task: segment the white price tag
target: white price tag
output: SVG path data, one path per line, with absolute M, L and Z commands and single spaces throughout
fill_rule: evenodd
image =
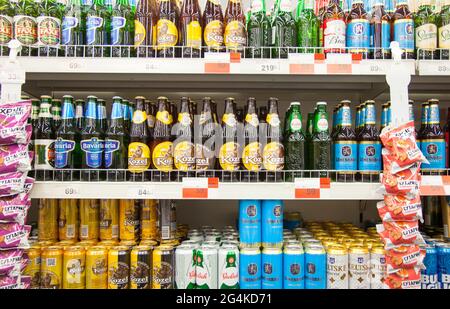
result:
M 419 60 L 418 63 L 418 70 L 420 75 L 450 75 L 450 61 L 430 60 Z
M 185 188 L 208 188 L 208 178 L 202 178 L 188 177 L 184 177 L 182 180 L 182 187 Z
M 320 189 L 320 178 L 295 178 L 294 184 L 295 182 L 295 188 L 304 189 Z
M 74 71 L 79 70 L 83 67 L 82 66 L 81 62 L 73 60 L 72 60 L 68 62 L 68 69 Z
M 280 72 L 280 67 L 279 63 L 274 63 L 276 64 L 270 63 L 261 63 L 260 65 L 259 63 L 257 68 L 259 73 L 276 73 Z
M 329 53 L 328 55 L 327 53 L 326 62 L 328 64 L 352 64 L 352 55 L 350 54 L 343 54 Z
M 230 53 L 221 53 L 205 52 L 204 56 L 205 62 L 223 63 L 230 62 L 231 60 Z
M 136 187 L 131 189 L 129 193 L 131 198 L 143 198 L 141 199 L 148 198 L 153 198 L 155 195 L 155 190 L 153 187 L 147 186 L 139 186 L 141 187 Z
M 80 191 L 79 187 L 75 186 L 69 186 L 65 187 L 63 192 L 65 196 L 71 197 L 75 197 L 80 195 Z
M 288 54 L 289 63 L 302 64 L 314 64 L 315 62 L 315 54 L 313 53 L 292 53 Z

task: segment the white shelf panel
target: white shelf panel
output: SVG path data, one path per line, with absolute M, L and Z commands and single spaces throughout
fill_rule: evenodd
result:
M 450 61 L 448 60 L 418 60 L 417 63 L 418 74 L 424 76 L 450 76 Z

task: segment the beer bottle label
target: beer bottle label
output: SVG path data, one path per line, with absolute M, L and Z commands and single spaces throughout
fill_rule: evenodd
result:
M 6 44 L 10 42 L 13 37 L 13 18 L 9 16 L 4 15 L 0 15 L 0 44 Z
M 199 170 L 206 170 L 209 168 L 214 168 L 214 165 L 210 166 L 212 162 L 213 164 L 214 155 L 214 151 L 201 144 L 196 144 L 196 150 L 195 148 L 196 154 L 195 156 L 196 160 L 196 169 Z
M 328 130 L 328 121 L 325 116 L 326 115 L 321 115 L 319 120 L 317 122 L 317 126 L 316 128 L 317 132 L 320 132 Z
M 187 38 L 186 39 L 186 45 L 187 47 L 196 48 L 201 48 L 202 40 L 202 28 L 199 22 L 197 21 L 192 21 L 187 25 L 186 34 Z
M 437 27 L 436 25 L 431 23 L 427 23 L 420 26 L 416 28 L 416 48 L 420 48 L 429 50 L 433 50 L 437 48 Z
M 102 27 L 103 25 L 103 18 L 98 16 L 89 16 L 87 17 L 86 26 L 86 44 L 89 45 L 95 45 L 100 44 L 100 39 L 98 36 L 98 28 Z
M 137 110 L 133 113 L 132 121 L 133 123 L 138 124 L 145 122 L 147 119 L 147 115 L 145 111 Z
M 145 27 L 139 20 L 135 20 L 135 29 L 134 46 L 137 47 L 141 45 L 145 41 L 146 35 L 146 31 Z
M 449 49 L 450 47 L 450 24 L 446 24 L 448 25 L 443 25 L 443 26 L 439 28 L 439 48 Z
M 178 121 L 182 126 L 189 127 L 191 124 L 192 123 L 191 118 L 189 113 L 179 113 L 178 116 Z
M 226 25 L 224 39 L 226 47 L 231 49 L 242 48 L 247 45 L 246 44 L 246 37 L 245 26 L 242 22 L 238 21 L 232 21 Z
M 422 169 L 444 169 L 446 164 L 446 150 L 445 139 L 423 139 L 420 144 L 421 150 L 424 155 L 429 162 L 429 164 L 422 163 Z
M 61 40 L 61 35 L 60 30 L 61 20 L 53 17 L 47 16 L 40 16 L 37 18 L 38 40 L 38 44 L 43 45 L 56 46 L 60 44 Z
M 368 19 L 352 19 L 347 25 L 347 30 L 346 34 L 347 42 L 347 48 L 355 48 L 359 47 L 364 48 L 369 48 L 370 44 L 370 25 Z
M 206 25 L 206 26 L 204 30 L 204 39 L 206 46 L 214 48 L 217 48 L 222 46 L 224 42 L 223 31 L 224 33 L 223 24 L 220 20 L 215 20 L 210 22 Z
M 55 142 L 55 167 L 58 168 L 69 168 L 72 166 L 68 166 L 69 156 L 71 151 L 72 152 L 75 148 L 75 141 L 67 140 L 65 140 L 61 138 L 57 138 Z
M 164 142 L 162 142 L 155 146 L 153 150 L 152 157 L 153 164 L 155 168 L 161 171 L 172 171 L 173 167 L 173 143 L 168 141 Z
M 408 52 L 414 52 L 414 23 L 412 19 L 401 19 L 394 21 L 394 41 L 399 42 L 400 48 L 404 49 Z
M 55 155 L 55 145 L 54 140 L 48 139 L 35 139 L 34 143 L 35 145 L 35 156 L 34 165 L 35 169 L 40 170 L 47 169 L 53 169 L 54 165 Z
M 390 48 L 390 44 L 391 40 L 390 41 L 391 33 L 391 26 L 389 22 L 385 20 L 382 20 L 381 27 L 381 46 L 374 46 L 375 42 L 373 41 L 375 40 L 374 36 L 376 23 L 372 23 L 370 26 L 371 40 L 371 45 L 375 47 L 379 47 L 387 49 Z
M 146 170 L 150 167 L 150 151 L 149 147 L 145 144 L 140 142 L 133 142 L 129 144 L 128 151 L 128 169 L 132 172 L 142 172 Z
M 168 47 L 172 47 L 176 45 L 178 41 L 178 30 L 176 25 L 171 21 L 167 19 L 160 19 L 157 23 L 157 43 L 158 49 L 166 48 Z
M 259 123 L 259 120 L 257 115 L 255 114 L 247 114 L 245 118 L 245 122 L 253 126 L 254 127 L 258 127 Z
M 249 171 L 258 171 L 261 169 L 262 163 L 261 148 L 261 144 L 257 142 L 252 142 L 247 145 L 244 148 L 242 156 L 242 159 L 244 167 Z
M 14 25 L 14 36 L 21 44 L 26 45 L 32 45 L 36 43 L 37 39 L 37 29 L 36 20 L 34 17 L 22 15 L 17 15 L 13 17 Z
M 295 115 L 294 115 L 290 122 L 290 130 L 294 132 L 300 131 L 302 128 L 302 123 L 300 119 Z
M 265 169 L 269 171 L 276 171 L 283 170 L 284 166 L 284 145 L 278 142 L 270 142 L 264 147 L 263 154 L 263 164 Z
M 91 168 L 99 168 L 102 166 L 103 160 L 104 141 L 95 137 L 86 140 L 82 140 L 80 144 L 81 148 L 84 153 L 85 162 L 82 162 L 87 166 Z
M 173 289 L 172 283 L 173 279 L 172 277 L 175 272 L 171 263 L 161 260 L 166 256 L 161 254 L 153 254 L 153 272 L 152 289 Z
M 269 114 L 267 114 L 266 118 L 266 122 L 270 125 L 274 127 L 278 127 L 279 126 L 281 122 L 278 115 L 279 114 L 273 113 Z
M 356 142 L 346 141 L 335 141 L 334 146 L 334 166 L 336 170 L 355 171 L 357 170 L 357 146 Z
M 106 141 L 105 139 L 104 154 L 105 152 L 104 158 L 105 156 L 105 168 L 108 168 L 113 167 L 113 163 L 114 152 L 116 152 L 120 147 L 120 141 L 116 140 L 107 139 Z
M 226 125 L 231 127 L 235 127 L 237 123 L 235 115 L 231 113 L 227 114 L 224 114 L 222 117 L 222 122 L 226 124 Z
M 344 21 L 340 19 L 326 19 L 323 26 L 324 30 L 323 37 L 324 35 L 324 48 L 328 49 L 333 48 L 345 48 L 346 40 L 345 36 L 346 34 L 346 26 Z
M 358 169 L 362 171 L 380 171 L 382 168 L 382 162 L 381 151 L 382 147 L 380 142 L 366 141 L 360 141 L 358 147 Z
M 184 142 L 177 143 L 174 150 L 174 159 L 175 167 L 179 170 L 183 171 L 194 170 L 195 168 L 195 162 L 196 162 L 194 154 L 195 154 L 195 150 L 194 145 L 190 142 L 186 141 L 182 141 Z
M 113 16 L 111 22 L 111 45 L 119 45 L 123 44 L 122 39 L 120 33 L 122 28 L 123 29 L 124 28 L 126 23 L 126 19 L 124 17 L 118 16 Z
M 160 121 L 164 124 L 169 125 L 171 124 L 173 120 L 172 119 L 172 115 L 167 111 L 158 111 L 156 115 L 156 119 Z
M 78 18 L 69 16 L 65 16 L 63 20 L 62 25 L 62 37 L 61 44 L 65 45 L 69 45 L 72 41 L 74 38 L 74 30 L 78 25 Z
M 231 171 L 238 170 L 240 161 L 239 154 L 239 146 L 237 143 L 233 142 L 227 142 L 221 146 L 219 153 L 219 162 L 222 169 L 226 171 Z

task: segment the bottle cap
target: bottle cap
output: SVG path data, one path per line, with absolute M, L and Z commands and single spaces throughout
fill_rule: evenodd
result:
M 316 105 L 325 105 L 326 107 L 327 103 L 323 101 L 319 101 L 321 102 L 317 102 Z
M 74 97 L 70 95 L 65 95 L 64 94 L 63 99 L 73 99 Z

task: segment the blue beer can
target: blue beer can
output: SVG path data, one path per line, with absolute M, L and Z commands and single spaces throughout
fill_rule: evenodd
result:
M 326 252 L 323 246 L 319 245 L 313 245 L 305 247 L 305 289 L 326 289 L 327 280 L 326 273 Z
M 242 248 L 240 251 L 240 260 L 239 281 L 240 289 L 261 289 L 261 252 L 259 248 Z
M 262 202 L 262 243 L 263 247 L 277 247 L 281 248 L 283 244 L 283 202 L 280 200 L 266 200 Z
M 436 246 L 437 247 L 438 271 L 438 275 L 439 285 L 440 289 L 450 289 L 450 243 L 441 243 Z
M 288 245 L 284 247 L 283 256 L 283 289 L 304 289 L 305 287 L 304 281 L 305 273 L 304 267 L 305 263 L 305 258 L 303 248 L 301 245 Z
M 260 247 L 261 243 L 261 202 L 257 200 L 241 200 L 239 203 L 239 231 L 241 246 L 244 247 Z
M 425 250 L 426 254 L 423 262 L 426 269 L 421 270 L 421 289 L 439 289 L 438 274 L 438 265 L 437 250 L 435 246 L 427 244 L 428 245 L 421 246 L 421 249 Z
M 268 247 L 263 249 L 262 254 L 262 289 L 283 289 L 282 273 L 283 269 L 282 252 L 281 248 L 275 247 Z

